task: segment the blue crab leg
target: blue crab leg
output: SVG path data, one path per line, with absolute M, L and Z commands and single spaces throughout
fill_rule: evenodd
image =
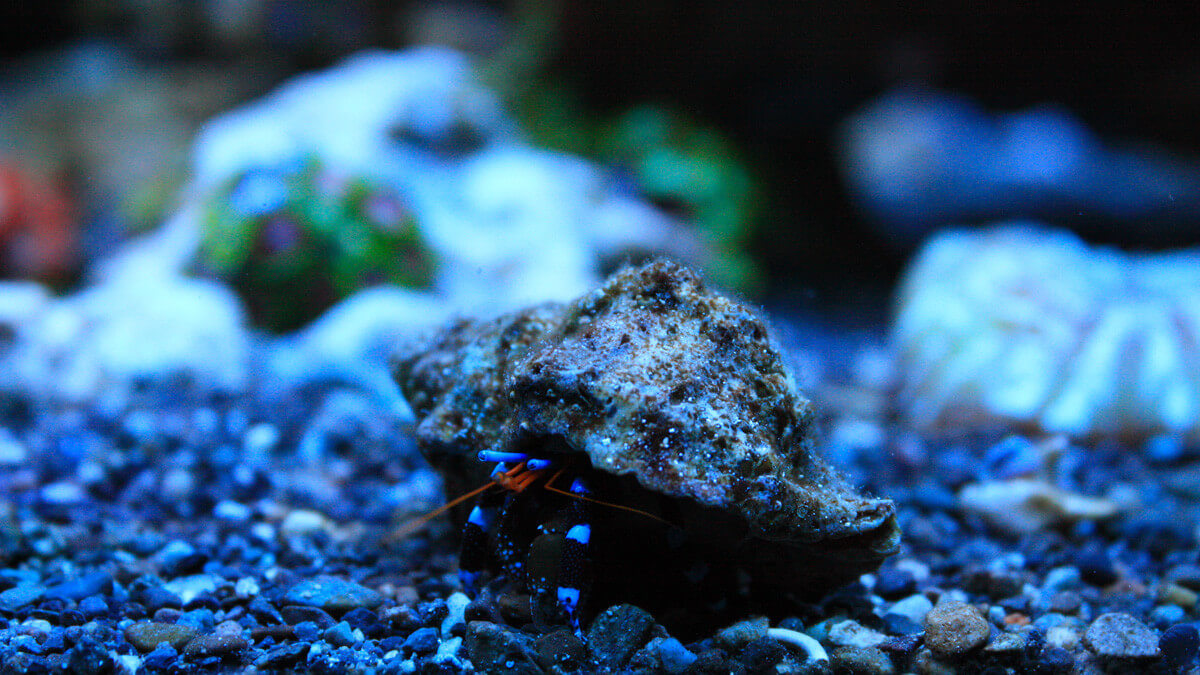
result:
M 489 450 L 485 450 L 477 452 L 477 459 L 482 462 L 498 462 L 511 464 L 515 464 L 529 459 L 529 455 L 524 453 Z
M 489 559 L 488 535 L 496 520 L 496 516 L 504 498 L 504 493 L 493 489 L 480 496 L 463 527 L 462 540 L 459 561 L 459 577 L 467 593 L 472 596 L 476 591 L 475 584 L 479 576 L 486 567 Z
M 571 520 L 574 524 L 568 529 L 564 540 L 557 592 L 557 600 L 569 618 L 575 633 L 582 637 L 578 611 L 584 579 L 584 572 L 588 557 L 587 553 L 592 529 L 587 521 L 583 500 L 574 500 L 570 506 Z M 583 479 L 575 478 L 570 488 L 570 492 L 578 496 L 585 496 L 588 491 Z

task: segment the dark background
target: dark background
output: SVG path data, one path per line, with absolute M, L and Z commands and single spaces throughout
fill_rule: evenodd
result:
M 971 96 L 996 113 L 1048 102 L 1064 105 L 1107 141 L 1152 141 L 1185 158 L 1200 155 L 1200 11 L 1191 3 L 1132 4 L 1115 12 L 1100 3 L 923 3 L 913 5 L 867 2 L 729 2 L 725 0 L 564 0 L 558 4 L 559 30 L 547 65 L 557 78 L 570 84 L 589 109 L 608 112 L 645 101 L 674 105 L 718 126 L 743 147 L 767 193 L 769 212 L 753 246 L 777 294 L 800 288 L 823 294 L 855 293 L 858 287 L 889 287 L 909 252 L 886 245 L 866 224 L 847 197 L 834 163 L 830 140 L 845 116 L 895 85 L 927 86 Z M 214 63 L 258 61 L 280 74 L 327 65 L 352 52 L 369 46 L 400 47 L 412 39 L 404 24 L 416 13 L 432 6 L 505 25 L 531 5 L 514 2 L 438 4 L 358 0 L 344 3 L 261 1 L 263 32 L 249 41 L 216 40 L 206 33 L 205 3 L 170 3 L 162 12 L 141 12 L 150 3 L 86 2 L 5 3 L 0 9 L 0 50 L 7 61 L 79 40 L 101 37 L 122 42 L 147 61 L 208 60 Z M 1197 230 L 1185 227 L 1149 242 L 1135 227 L 1124 227 L 1112 239 L 1124 246 L 1194 244 Z

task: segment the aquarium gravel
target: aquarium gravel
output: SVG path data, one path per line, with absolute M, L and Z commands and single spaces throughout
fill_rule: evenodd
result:
M 153 673 L 232 672 L 661 672 L 674 673 L 837 672 L 1187 672 L 1196 668 L 1200 555 L 1196 547 L 1200 461 L 1187 443 L 1149 450 L 1107 440 L 1086 443 L 979 431 L 948 437 L 906 428 L 885 415 L 886 378 L 878 373 L 879 339 L 775 313 L 788 357 L 803 365 L 801 383 L 819 409 L 823 451 L 865 492 L 893 498 L 903 534 L 902 549 L 877 571 L 811 602 L 793 602 L 784 616 L 747 616 L 699 636 L 672 636 L 654 615 L 632 604 L 616 604 L 586 619 L 582 639 L 565 629 L 539 633 L 511 620 L 512 611 L 486 590 L 471 598 L 460 589 L 454 531 L 441 519 L 406 537 L 396 537 L 397 526 L 438 505 L 441 485 L 416 450 L 411 427 L 375 398 L 330 381 L 285 391 L 255 383 L 236 393 L 212 393 L 196 382 L 150 383 L 113 403 L 102 397 L 67 404 L 9 389 L 0 400 L 0 661 L 4 672 Z M 1051 519 L 1020 534 L 998 526 L 961 500 L 965 487 L 987 484 L 1000 496 L 1016 480 L 1045 482 L 1063 494 L 1115 503 L 1107 516 Z

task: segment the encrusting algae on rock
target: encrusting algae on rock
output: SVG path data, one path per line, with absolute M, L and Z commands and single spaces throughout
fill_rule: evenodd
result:
M 515 453 L 550 465 L 548 482 L 564 485 L 584 479 L 594 500 L 640 509 L 643 515 L 588 502 L 596 593 L 617 600 L 667 603 L 676 577 L 682 593 L 697 601 L 695 569 L 707 569 L 706 581 L 745 571 L 756 588 L 770 589 L 772 601 L 781 602 L 778 590 L 811 597 L 873 569 L 898 548 L 899 534 L 892 501 L 860 496 L 813 451 L 813 409 L 798 391 L 764 322 L 748 307 L 708 291 L 694 272 L 665 260 L 614 273 L 600 288 L 570 304 L 548 303 L 488 320 L 459 320 L 427 344 L 399 359 L 394 374 L 417 417 L 417 437 L 424 454 L 444 474 L 451 497 L 488 482 L 490 468 L 476 459 Z M 548 491 L 534 491 L 529 500 L 564 497 Z

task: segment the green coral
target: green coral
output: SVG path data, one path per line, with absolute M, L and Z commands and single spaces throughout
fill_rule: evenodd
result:
M 603 127 L 598 136 L 596 153 L 601 159 L 630 171 L 646 196 L 657 203 L 677 210 L 695 226 L 700 236 L 716 249 L 718 258 L 711 267 L 710 277 L 724 285 L 749 290 L 758 284 L 756 269 L 745 249 L 760 211 L 761 199 L 751 174 L 731 143 L 714 129 L 696 123 L 679 114 L 658 106 L 640 106 L 630 109 Z
M 313 159 L 282 166 L 246 170 L 215 191 L 206 204 L 200 261 L 203 268 L 230 281 L 242 295 L 256 323 L 274 331 L 294 330 L 315 318 L 335 302 L 364 287 L 386 282 L 408 287 L 429 287 L 436 263 L 421 238 L 415 218 L 400 195 L 385 186 L 364 178 L 337 174 Z

